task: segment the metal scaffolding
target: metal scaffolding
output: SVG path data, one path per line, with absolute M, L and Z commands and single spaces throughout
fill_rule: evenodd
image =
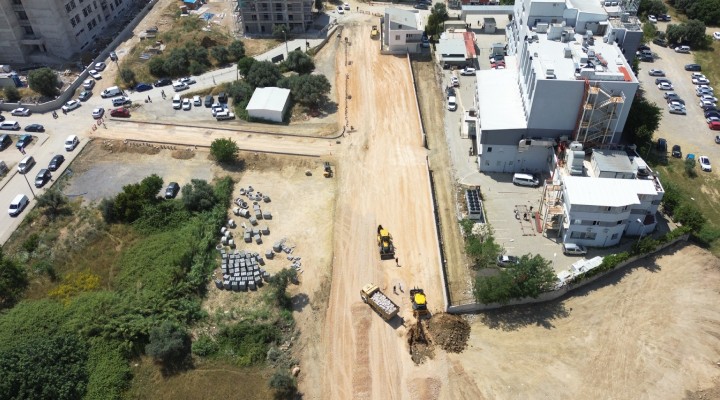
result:
M 619 123 L 618 116 L 624 105 L 626 99 L 624 93 L 620 92 L 619 95 L 607 91 L 601 88 L 598 82 L 591 84 L 586 80 L 585 100 L 582 106 L 581 114 L 578 125 L 576 140 L 584 144 L 585 148 L 612 142 L 613 136 Z

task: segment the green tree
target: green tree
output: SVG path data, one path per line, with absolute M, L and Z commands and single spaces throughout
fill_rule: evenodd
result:
M 660 0 L 641 0 L 638 9 L 638 14 L 643 15 L 653 15 L 657 16 L 659 15 L 663 15 L 667 13 L 667 6 Z
M 31 71 L 28 75 L 28 83 L 30 88 L 36 92 L 48 97 L 53 97 L 57 95 L 58 91 L 58 79 L 54 71 L 49 68 L 45 67 Z
M 686 22 L 682 25 L 685 25 L 685 31 L 684 40 L 691 46 L 697 49 L 705 49 L 709 47 L 711 43 L 711 39 L 705 34 L 706 29 L 705 25 L 702 21 L 695 19 Z M 718 2 L 716 6 L 720 6 L 720 2 Z
M 702 228 L 705 223 L 705 218 L 700 211 L 695 205 L 685 202 L 678 207 L 673 216 L 675 220 L 690 228 L 694 232 L 699 232 Z
M 21 96 L 18 90 L 15 86 L 5 86 L 4 91 L 5 102 L 13 103 L 17 102 L 21 100 Z
M 211 144 L 210 153 L 215 159 L 218 163 L 226 163 L 233 162 L 237 161 L 237 159 L 239 148 L 236 143 L 236 142 L 229 138 L 220 138 L 214 140 Z
M 315 65 L 313 61 L 312 57 L 303 52 L 299 50 L 296 50 L 289 53 L 288 57 L 284 64 L 286 65 L 289 70 L 297 72 L 299 74 L 309 74 L 315 69 Z
M 115 197 L 112 211 L 107 214 L 113 215 L 118 222 L 133 222 L 141 216 L 144 206 L 155 203 L 159 200 L 158 193 L 162 188 L 164 180 L 155 174 L 145 178 L 139 183 L 124 186 L 122 191 Z
M 665 179 L 661 179 L 661 182 L 665 190 L 665 193 L 661 202 L 663 206 L 663 210 L 669 215 L 673 215 L 675 211 L 681 203 L 683 198 L 683 195 L 677 186 L 677 185 L 670 181 Z
M 654 103 L 650 102 L 642 96 L 638 95 L 633 98 L 631 108 L 624 127 L 623 133 L 628 142 L 637 144 L 640 148 L 642 144 L 636 140 L 645 137 L 645 132 L 638 132 L 639 129 L 644 126 L 647 132 L 653 133 L 659 126 L 660 120 L 662 116 L 662 110 Z
M 276 86 L 278 82 L 282 77 L 278 66 L 268 61 L 261 61 L 253 64 L 250 68 L 246 76 L 246 80 L 253 88 L 262 87 L 271 87 Z
M 440 22 L 443 22 L 449 19 L 449 15 L 448 13 L 447 6 L 443 3 L 435 3 L 432 8 L 431 11 L 431 15 L 435 15 L 439 18 Z
M 658 31 L 656 25 L 649 22 L 645 22 L 642 26 L 643 32 L 643 41 L 648 42 L 652 41 L 655 38 Z
M 25 337 L 19 337 L 16 343 L 11 347 L 0 351 L 0 391 L 5 399 L 48 399 L 69 400 L 82 398 L 85 392 L 88 379 L 88 372 L 85 364 L 87 360 L 87 350 L 81 340 L 76 335 L 60 332 L 56 332 L 51 335 L 39 335 L 35 334 Z
M 290 89 L 293 100 L 309 108 L 316 108 L 327 102 L 327 95 L 331 89 L 330 83 L 324 75 L 300 75 L 282 79 L 278 84 L 278 86 Z
M 235 40 L 228 45 L 229 59 L 231 61 L 237 61 L 241 59 L 245 56 L 245 52 L 244 43 L 239 40 Z
M 243 77 L 247 76 L 251 68 L 257 61 L 255 58 L 251 57 L 242 57 L 237 63 L 238 68 L 240 75 L 245 76 Z
M 685 35 L 686 30 L 684 24 L 669 24 L 666 28 L 666 38 L 669 43 L 676 44 L 681 43 Z
M 476 280 L 474 293 L 477 300 L 484 303 L 497 303 L 506 304 L 509 300 L 527 297 L 537 298 L 541 293 L 553 290 L 557 282 L 557 277 L 549 262 L 538 255 L 532 256 L 526 255 L 521 257 L 518 263 L 512 267 L 501 270 L 497 276 L 479 276 Z
M 156 77 L 163 77 L 167 75 L 167 71 L 165 69 L 165 58 L 158 56 L 153 56 L 148 63 L 148 69 L 151 74 Z
M 4 309 L 13 306 L 21 297 L 29 282 L 25 268 L 19 263 L 12 259 L 4 255 L 2 247 L 0 247 L 0 309 Z
M 68 198 L 58 189 L 53 187 L 41 195 L 37 197 L 38 204 L 37 202 L 38 207 L 42 208 L 43 214 L 52 220 L 63 214 L 66 214 L 72 211 L 68 207 Z
M 268 382 L 270 388 L 271 388 L 275 391 L 274 396 L 277 399 L 290 399 L 294 398 L 297 388 L 296 384 L 295 379 L 286 372 L 275 372 Z
M 210 49 L 210 55 L 217 60 L 218 64 L 223 65 L 227 63 L 229 59 L 230 54 L 228 50 L 225 46 L 215 46 Z
M 684 162 L 684 168 L 687 176 L 691 178 L 693 178 L 697 177 L 697 172 L 695 168 L 696 164 L 696 163 L 695 159 L 686 159 Z
M 288 27 L 286 25 L 282 24 L 277 24 L 272 27 L 274 28 L 273 29 L 272 34 L 275 39 L 280 40 L 286 40 L 289 33 Z
M 120 77 L 123 82 L 130 86 L 134 86 L 136 83 L 136 77 L 134 71 L 129 68 L 125 67 L 120 70 Z
M 149 342 L 145 348 L 145 352 L 156 360 L 164 364 L 169 364 L 184 360 L 190 351 L 190 342 L 189 337 L 186 331 L 175 323 L 165 320 L 158 326 L 152 328 L 149 333 Z
M 187 75 L 189 68 L 190 62 L 192 59 L 186 48 L 175 48 L 165 58 L 163 66 L 165 72 L 170 76 L 177 77 L 175 76 Z
M 218 201 L 212 187 L 204 180 L 196 179 L 192 179 L 190 184 L 185 185 L 182 189 L 182 198 L 184 206 L 190 211 L 203 211 L 212 209 L 217 202 Z
M 236 105 L 251 98 L 253 93 L 253 89 L 247 82 L 241 81 L 235 81 L 225 85 L 225 91 L 233 100 L 233 104 Z
M 276 305 L 287 310 L 292 310 L 292 304 L 291 297 L 287 294 L 286 290 L 289 283 L 297 281 L 297 270 L 290 268 L 284 268 L 270 279 L 269 283 L 272 290 L 270 295 Z

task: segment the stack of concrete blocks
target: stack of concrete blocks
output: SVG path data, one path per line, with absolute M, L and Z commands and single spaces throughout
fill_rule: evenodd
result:
M 255 290 L 263 285 L 263 279 L 267 282 L 270 278 L 270 273 L 259 267 L 265 263 L 258 253 L 247 252 L 235 250 L 227 253 L 221 250 L 221 265 L 223 276 L 223 280 L 215 280 L 215 284 L 217 288 L 226 290 L 237 291 Z

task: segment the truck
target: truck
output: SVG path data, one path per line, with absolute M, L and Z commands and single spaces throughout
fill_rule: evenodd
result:
M 399 307 L 391 300 L 373 283 L 369 283 L 362 288 L 360 293 L 362 300 L 374 310 L 386 321 L 388 321 L 398 315 Z
M 377 26 L 378 25 L 373 25 L 371 31 L 371 38 L 375 39 L 376 38 L 379 36 L 379 32 Z

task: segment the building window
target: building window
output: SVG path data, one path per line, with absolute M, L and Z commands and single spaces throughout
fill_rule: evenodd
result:
M 293 19 L 293 15 L 289 15 L 288 18 L 288 20 L 292 21 Z
M 70 21 L 71 24 L 73 28 L 76 26 L 76 23 L 74 18 L 73 17 Z
M 29 35 L 34 35 L 34 31 L 31 26 L 24 26 L 25 33 Z
M 395 37 L 396 38 L 394 39 L 399 41 L 400 39 L 400 35 L 396 35 Z
M 93 1 L 93 5 L 95 10 L 98 8 L 97 5 L 96 1 Z
M 492 152 L 492 147 L 488 147 L 487 150 L 488 154 L 490 152 Z
M 80 23 L 80 18 L 78 13 L 77 15 L 76 13 L 75 18 L 76 23 L 80 24 L 78 23 Z
M 257 15 L 252 15 L 251 18 L 251 20 L 256 21 L 257 19 Z
M 613 240 L 618 238 L 618 233 L 614 233 L 611 237 L 612 241 Z
M 283 15 L 279 13 L 277 14 L 276 15 L 276 20 L 278 21 L 282 21 L 283 19 Z
M 28 20 L 27 14 L 23 11 L 20 11 L 16 12 L 16 13 L 19 20 Z
M 280 3 L 275 3 L 275 10 L 277 11 L 281 11 L 282 9 L 282 4 Z
M 621 225 L 623 222 L 624 221 L 621 220 L 617 221 L 617 225 Z
M 262 17 L 262 19 L 267 21 L 267 20 L 271 19 L 269 17 L 269 14 L 263 14 Z
M 21 0 L 12 0 L 12 4 L 17 5 L 22 5 Z

